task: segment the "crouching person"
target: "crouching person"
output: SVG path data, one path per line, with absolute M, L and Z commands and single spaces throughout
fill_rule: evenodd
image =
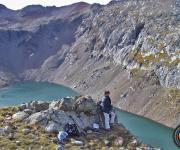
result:
M 104 117 L 104 119 L 105 129 L 110 130 L 110 126 L 113 126 L 115 118 L 115 113 L 113 112 L 113 108 L 111 104 L 110 93 L 109 91 L 105 91 L 104 93 L 104 97 L 102 99 L 101 104 Z

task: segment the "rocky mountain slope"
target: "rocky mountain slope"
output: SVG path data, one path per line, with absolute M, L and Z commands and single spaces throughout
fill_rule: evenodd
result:
M 99 99 L 104 89 L 111 90 L 114 105 L 131 112 L 139 114 L 173 127 L 180 123 L 180 29 L 180 0 L 120 0 L 116 1 L 111 1 L 108 5 L 104 6 L 97 4 L 90 5 L 85 3 L 79 3 L 59 8 L 55 7 L 29 6 L 20 10 L 14 11 L 0 5 L 0 84 L 11 83 L 14 81 L 31 80 L 42 81 L 48 81 L 67 85 L 84 94 L 92 94 L 95 98 Z

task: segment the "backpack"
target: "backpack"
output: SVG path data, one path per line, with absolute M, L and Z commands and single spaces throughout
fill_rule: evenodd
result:
M 64 131 L 67 132 L 69 136 L 79 136 L 79 132 L 76 124 L 68 123 L 64 126 Z

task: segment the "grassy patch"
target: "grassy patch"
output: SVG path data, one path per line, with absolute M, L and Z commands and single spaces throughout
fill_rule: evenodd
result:
M 161 62 L 168 67 L 172 66 L 177 65 L 180 63 L 180 58 L 176 58 L 175 60 L 171 61 L 171 57 L 173 56 L 169 56 L 166 51 L 161 50 L 159 53 L 155 54 L 145 55 L 145 52 L 149 52 L 147 50 L 144 52 L 142 52 L 140 50 L 136 51 L 137 52 L 131 54 L 131 58 L 133 55 L 133 58 L 136 62 L 145 66 L 145 67 L 149 67 L 152 65 L 150 64 L 157 63 Z M 162 48 L 163 46 L 164 45 L 160 45 L 159 48 Z M 175 55 L 177 55 L 176 53 Z

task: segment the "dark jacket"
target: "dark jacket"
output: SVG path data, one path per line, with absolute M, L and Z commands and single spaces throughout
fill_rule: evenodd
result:
M 109 114 L 112 109 L 111 100 L 109 96 L 104 96 L 102 99 L 102 104 L 101 102 L 102 107 L 102 111 Z

